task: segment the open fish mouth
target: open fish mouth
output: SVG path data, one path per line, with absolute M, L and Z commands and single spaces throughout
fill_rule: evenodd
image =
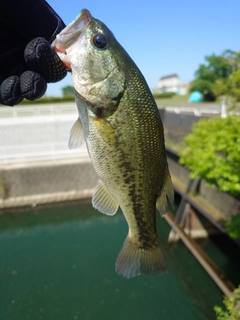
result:
M 56 36 L 56 38 L 52 44 L 53 49 L 58 53 L 64 53 L 66 54 L 67 49 L 72 46 L 77 39 L 78 39 L 82 32 L 91 20 L 92 18 L 91 14 L 87 9 L 83 9 L 77 17 L 65 28 Z

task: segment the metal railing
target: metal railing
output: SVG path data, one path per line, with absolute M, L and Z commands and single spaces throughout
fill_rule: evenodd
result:
M 62 159 L 82 156 L 87 157 L 87 151 L 85 145 L 76 150 L 68 150 L 68 144 L 69 132 L 77 117 L 77 111 L 74 103 L 67 103 L 69 104 L 42 105 L 22 107 L 0 107 L 0 164 L 16 163 L 36 161 Z
M 24 106 L 6 107 L 0 105 L 0 119 L 6 118 L 10 118 L 15 117 L 13 118 L 24 117 L 33 116 L 54 115 L 76 113 L 76 106 L 75 102 L 68 102 L 66 103 L 39 104 L 35 104 Z

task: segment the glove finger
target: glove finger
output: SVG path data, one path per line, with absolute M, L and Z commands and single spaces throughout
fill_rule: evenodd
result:
M 25 98 L 32 101 L 41 97 L 45 94 L 47 88 L 47 84 L 44 78 L 39 74 L 32 71 L 26 71 L 21 75 L 20 80 L 20 87 L 22 95 Z
M 46 39 L 42 38 L 36 38 L 29 42 L 25 49 L 24 53 L 24 57 L 26 62 L 31 69 L 37 72 L 42 75 L 47 82 L 57 82 L 61 80 L 65 77 L 67 73 L 66 69 L 58 56 L 51 47 L 49 43 Z
M 13 106 L 20 103 L 23 99 L 20 88 L 20 81 L 19 77 L 15 76 L 11 76 L 3 81 L 0 88 L 0 93 L 1 99 L 0 99 L 2 103 L 9 106 Z

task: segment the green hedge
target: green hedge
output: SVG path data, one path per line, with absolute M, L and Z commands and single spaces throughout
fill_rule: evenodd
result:
M 194 125 L 192 133 L 184 139 L 185 145 L 187 146 L 182 152 L 180 158 L 180 163 L 184 165 L 191 170 L 191 178 L 203 178 L 209 184 L 217 187 L 220 191 L 227 192 L 240 199 L 240 118 L 233 116 L 224 119 L 218 118 L 202 119 Z
M 215 306 L 214 309 L 216 313 L 216 319 L 219 320 L 240 320 L 240 285 L 238 288 L 234 290 L 230 298 L 225 297 L 223 301 L 226 310 L 224 310 L 220 307 L 219 306 Z
M 46 97 L 38 99 L 34 101 L 32 101 L 24 99 L 21 103 L 20 105 L 37 104 L 54 103 L 62 102 L 66 102 L 75 101 L 75 100 L 74 96 L 64 96 L 62 97 Z
M 226 230 L 230 237 L 236 239 L 240 238 L 240 214 L 238 214 L 238 215 L 230 217 L 226 223 Z

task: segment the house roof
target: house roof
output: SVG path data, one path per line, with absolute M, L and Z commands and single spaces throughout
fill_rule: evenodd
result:
M 162 80 L 170 78 L 178 78 L 178 75 L 176 74 L 172 74 L 170 75 L 164 76 L 159 79 Z

